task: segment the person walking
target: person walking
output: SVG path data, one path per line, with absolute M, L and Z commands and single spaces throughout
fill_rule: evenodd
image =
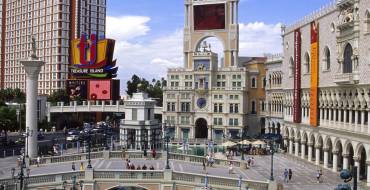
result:
M 38 156 L 36 160 L 37 164 L 37 167 L 39 167 L 41 160 L 40 156 Z
M 283 174 L 284 176 L 284 182 L 288 183 L 288 177 L 289 173 L 287 169 L 285 169 Z
M 206 166 L 204 158 L 202 162 L 203 166 L 203 171 L 206 171 Z
M 317 170 L 316 179 L 317 177 L 317 183 L 321 183 L 322 182 L 321 179 L 322 174 L 322 170 L 320 169 L 321 170 Z
M 233 174 L 233 166 L 232 161 L 229 166 L 229 174 Z
M 80 171 L 84 171 L 84 165 L 82 161 L 80 164 Z
M 147 158 L 147 152 L 146 147 L 143 152 L 143 155 L 146 160 Z
M 289 171 L 289 181 L 291 181 L 292 177 L 292 169 L 289 169 L 288 173 Z
M 156 151 L 153 147 L 152 152 L 152 156 L 154 160 L 156 157 Z
M 76 163 L 72 162 L 72 170 L 75 171 L 75 164 Z

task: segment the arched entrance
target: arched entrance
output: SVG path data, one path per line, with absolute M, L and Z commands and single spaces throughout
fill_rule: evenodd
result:
M 367 161 L 366 151 L 364 147 L 362 145 L 361 148 L 359 150 L 359 169 L 358 167 L 359 173 L 359 179 L 362 180 L 366 180 L 367 178 L 367 168 L 366 159 Z
M 199 138 L 204 139 L 208 138 L 208 130 L 207 121 L 205 119 L 201 118 L 200 118 L 196 120 L 195 127 L 195 138 Z

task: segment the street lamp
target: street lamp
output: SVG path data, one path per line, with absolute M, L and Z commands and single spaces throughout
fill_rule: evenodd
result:
M 164 122 L 164 127 L 163 125 L 164 131 L 165 133 L 164 138 L 166 142 L 166 156 L 167 154 L 166 158 L 167 156 L 166 161 L 166 165 L 165 169 L 171 169 L 169 163 L 169 140 L 170 142 L 169 130 L 167 126 L 166 122 Z
M 242 136 L 241 134 L 242 139 L 242 143 L 244 141 L 244 137 L 245 137 L 248 130 L 248 126 L 244 126 L 242 130 Z M 243 144 L 241 144 L 242 149 L 241 150 L 241 160 L 245 160 L 243 148 Z
M 20 190 L 25 190 L 26 188 L 26 179 L 28 179 L 30 174 L 30 169 L 26 167 L 25 154 L 23 149 L 22 152 L 22 161 L 21 165 L 20 170 L 17 175 L 15 175 L 16 169 L 14 168 L 11 169 L 12 178 L 17 181 L 15 182 L 18 183 L 19 181 L 20 186 Z
M 90 169 L 92 168 L 91 161 L 91 136 L 90 131 L 85 131 L 82 133 L 83 137 L 84 138 L 82 138 L 86 146 L 86 142 L 88 146 L 88 164 L 87 168 Z
M 275 143 L 272 139 L 270 142 L 270 146 L 271 160 L 271 164 L 270 179 L 272 181 L 274 181 L 273 166 L 273 158 L 275 150 Z

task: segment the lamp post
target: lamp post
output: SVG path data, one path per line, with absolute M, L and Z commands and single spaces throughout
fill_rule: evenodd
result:
M 275 143 L 272 139 L 270 142 L 270 146 L 271 160 L 271 164 L 270 179 L 272 181 L 274 181 L 273 166 L 273 158 L 275 150 Z
M 243 143 L 244 139 L 244 138 L 248 130 L 248 126 L 244 126 L 242 130 L 242 136 L 241 134 L 242 140 Z M 241 144 L 242 149 L 241 150 L 241 160 L 245 160 L 243 148 L 243 144 Z
M 19 183 L 20 189 L 21 190 L 25 190 L 26 188 L 26 179 L 28 179 L 30 174 L 30 169 L 26 167 L 25 154 L 23 149 L 22 152 L 22 161 L 21 165 L 20 170 L 17 175 L 15 175 L 16 169 L 14 168 L 11 169 L 12 177 L 15 180 L 17 180 L 16 183 Z
M 167 123 L 165 121 L 163 126 L 164 130 L 164 138 L 166 142 L 166 165 L 165 169 L 171 169 L 169 163 L 169 144 L 170 138 L 169 134 L 169 130 L 168 128 L 170 127 L 167 127 Z
M 84 138 L 82 138 L 85 144 L 87 143 L 88 147 L 88 164 L 87 168 L 90 169 L 92 169 L 91 160 L 91 136 L 90 131 L 85 131 L 82 133 L 83 137 Z

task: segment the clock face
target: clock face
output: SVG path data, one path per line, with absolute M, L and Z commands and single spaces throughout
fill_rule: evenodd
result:
M 204 108 L 205 107 L 207 102 L 205 98 L 199 98 L 197 101 L 197 106 L 200 108 Z

